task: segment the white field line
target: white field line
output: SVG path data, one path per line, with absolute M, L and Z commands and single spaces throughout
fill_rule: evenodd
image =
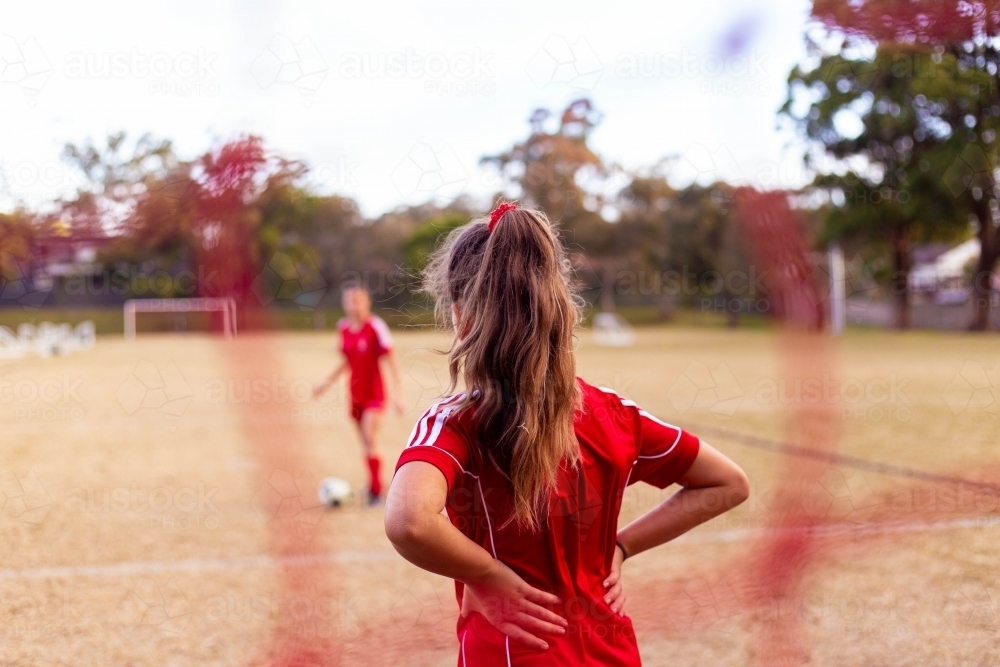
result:
M 109 577 L 167 572 L 200 572 L 220 570 L 288 566 L 294 567 L 330 563 L 344 563 L 383 560 L 390 559 L 395 552 L 387 549 L 364 551 L 354 550 L 285 557 L 262 555 L 228 558 L 206 558 L 171 561 L 137 561 L 105 565 L 48 567 L 17 570 L 13 569 L 0 570 L 0 580 L 39 579 L 66 577 Z
M 0 581 L 78 577 L 113 577 L 171 572 L 191 572 L 284 566 L 294 567 L 330 563 L 346 563 L 388 560 L 395 557 L 395 551 L 390 549 L 340 551 L 301 556 L 277 557 L 262 555 L 228 558 L 189 559 L 174 561 L 136 561 L 105 565 L 48 567 L 24 569 L 0 569 Z M 1000 516 L 984 516 L 928 522 L 896 522 L 880 524 L 869 524 L 820 526 L 808 530 L 817 537 L 923 532 L 967 528 L 1000 528 Z M 779 531 L 767 529 L 733 529 L 689 534 L 678 539 L 683 542 L 706 543 L 727 543 L 769 536 Z M 782 529 L 794 533 L 797 529 Z
M 892 522 L 868 524 L 848 524 L 822 525 L 809 528 L 755 529 L 735 529 L 688 534 L 677 539 L 681 541 L 690 542 L 734 542 L 749 539 L 765 537 L 783 533 L 795 534 L 800 532 L 819 537 L 857 536 L 881 534 L 920 532 L 966 528 L 993 528 L 1000 527 L 1000 516 L 979 516 L 936 521 L 914 522 Z

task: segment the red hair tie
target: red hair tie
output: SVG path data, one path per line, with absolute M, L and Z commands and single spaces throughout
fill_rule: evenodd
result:
M 493 231 L 497 223 L 504 214 L 510 211 L 517 209 L 517 204 L 512 202 L 504 202 L 497 205 L 495 209 L 491 212 L 489 220 L 488 229 L 491 233 Z

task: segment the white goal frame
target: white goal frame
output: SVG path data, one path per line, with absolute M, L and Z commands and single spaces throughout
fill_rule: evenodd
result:
M 172 298 L 138 299 L 127 300 L 124 305 L 124 333 L 125 339 L 130 341 L 135 340 L 136 334 L 135 322 L 137 313 L 165 312 L 172 313 L 205 312 L 222 312 L 224 333 L 226 338 L 234 338 L 237 332 L 236 315 L 236 304 L 234 299 L 230 297 L 224 298 Z

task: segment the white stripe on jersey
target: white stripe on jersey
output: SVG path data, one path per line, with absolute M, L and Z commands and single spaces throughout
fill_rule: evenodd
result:
M 443 425 L 443 420 L 440 427 L 436 425 L 438 414 L 446 409 L 453 404 L 464 398 L 465 393 L 461 393 L 442 400 L 434 404 L 426 410 L 412 430 L 408 442 L 407 447 L 423 444 L 432 422 L 435 424 L 436 431 L 433 436 L 435 440 L 440 433 L 440 430 Z M 448 410 L 449 415 L 451 410 Z
M 372 315 L 369 321 L 376 334 L 380 347 L 386 351 L 393 349 L 393 341 L 391 333 L 386 323 L 378 316 Z
M 638 459 L 651 459 L 660 458 L 668 454 L 676 447 L 679 442 L 681 438 L 682 432 L 680 429 L 677 429 L 677 435 L 674 441 L 669 448 L 665 451 L 659 454 L 653 455 L 638 455 Z
M 423 414 L 411 433 L 407 448 L 429 446 L 448 455 L 456 464 L 463 474 L 473 477 L 476 481 L 489 533 L 491 553 L 495 559 L 497 555 L 494 539 L 491 519 L 479 476 L 466 469 L 451 452 L 434 444 L 439 436 L 448 417 L 451 413 L 458 409 L 461 399 L 465 399 L 466 391 L 454 396 L 444 399 L 433 405 Z M 464 650 L 464 634 L 463 636 L 463 652 Z
M 638 406 L 634 401 L 625 398 L 621 396 L 613 390 L 605 387 L 598 387 L 598 389 L 605 393 L 610 394 L 618 398 L 622 404 L 627 407 L 633 407 L 637 409 L 640 416 L 645 418 L 663 427 L 675 430 L 677 433 L 676 438 L 669 448 L 660 454 L 650 455 L 638 455 L 638 459 L 651 459 L 660 458 L 670 453 L 678 444 L 682 434 L 682 429 L 676 425 L 670 424 L 659 419 Z

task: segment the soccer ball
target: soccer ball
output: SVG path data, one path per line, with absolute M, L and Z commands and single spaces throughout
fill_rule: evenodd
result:
M 319 486 L 318 492 L 319 500 L 327 506 L 338 507 L 350 497 L 351 491 L 349 483 L 342 479 L 334 477 L 329 477 L 322 480 Z

